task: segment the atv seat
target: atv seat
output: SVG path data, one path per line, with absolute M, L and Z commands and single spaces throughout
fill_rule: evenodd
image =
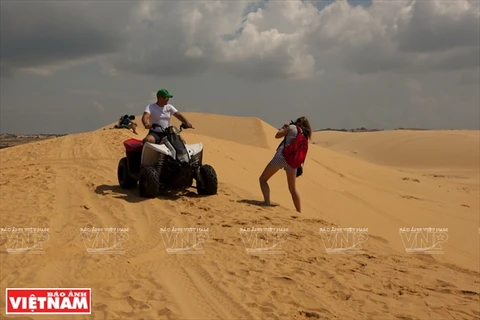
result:
M 128 152 L 142 151 L 143 147 L 143 142 L 144 141 L 133 138 L 127 139 L 129 140 L 124 141 L 124 145 L 126 149 L 127 153 Z

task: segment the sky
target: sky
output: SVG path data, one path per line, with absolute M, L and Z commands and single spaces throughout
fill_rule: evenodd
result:
M 147 104 L 154 102 L 154 92 L 165 87 L 175 96 L 169 101 L 181 112 L 197 112 L 260 118 L 276 128 L 301 116 L 308 117 L 314 130 L 324 128 L 372 128 L 388 130 L 401 127 L 435 129 L 480 129 L 480 1 L 445 0 L 359 1 L 227 1 L 15 1 L 1 0 L 0 5 L 0 133 L 76 133 L 94 130 L 114 122 L 123 114 L 142 114 Z

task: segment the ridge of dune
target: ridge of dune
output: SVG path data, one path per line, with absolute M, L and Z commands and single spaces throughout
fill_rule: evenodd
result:
M 435 170 L 439 169 L 480 170 L 480 130 L 427 130 L 423 131 L 405 130 L 394 130 L 392 131 L 360 132 L 358 133 L 327 131 L 313 132 L 312 139 L 317 145 L 377 164 L 401 168 L 424 169 Z
M 203 142 L 205 162 L 215 167 L 220 182 L 218 195 L 198 198 L 194 190 L 177 197 L 139 198 L 137 190 L 123 190 L 117 185 L 116 170 L 119 159 L 124 156 L 123 141 L 130 138 L 142 139 L 148 131 L 140 127 L 138 136 L 127 130 L 97 130 L 0 150 L 0 184 L 1 226 L 49 228 L 49 240 L 43 244 L 43 255 L 11 255 L 1 251 L 2 287 L 92 287 L 93 318 L 150 319 L 240 318 L 247 319 L 305 319 L 309 318 L 342 319 L 440 319 L 447 318 L 470 319 L 480 316 L 479 303 L 479 177 L 474 175 L 455 177 L 403 171 L 349 156 L 318 145 L 311 145 L 303 175 L 296 181 L 304 205 L 301 215 L 294 211 L 283 171 L 269 180 L 274 208 L 256 205 L 261 198 L 258 177 L 271 157 L 279 140 L 273 138 L 275 129 L 257 118 L 234 118 L 188 113 L 188 117 L 197 129 L 181 132 L 187 143 Z M 400 227 L 427 227 L 448 228 L 448 240 L 440 245 L 444 254 L 421 255 L 407 254 L 399 232 Z M 110 255 L 88 255 L 80 227 L 128 228 L 128 239 L 123 245 L 124 254 Z M 208 227 L 208 239 L 202 246 L 204 254 L 180 255 L 166 253 L 167 238 L 159 232 L 161 227 Z M 329 242 L 318 229 L 333 227 L 368 228 L 368 239 L 359 247 L 365 251 L 356 254 L 330 254 L 326 252 Z M 288 236 L 277 254 L 256 255 L 247 253 L 246 248 L 253 244 L 238 231 L 247 227 L 288 229 Z M 1 299 L 1 312 L 5 313 L 5 300 Z M 214 125 L 223 118 L 224 127 Z M 92 319 L 80 314 L 77 319 Z M 243 131 L 241 138 L 233 134 Z
M 208 113 L 186 112 L 182 112 L 194 126 L 194 130 L 199 134 L 244 144 L 267 148 L 271 148 L 271 134 L 273 127 L 256 117 L 240 117 Z M 116 123 L 112 121 L 112 123 L 97 130 L 111 129 Z M 142 115 L 136 115 L 136 123 L 142 127 L 141 120 Z M 180 122 L 176 118 L 172 117 L 171 124 L 179 126 Z

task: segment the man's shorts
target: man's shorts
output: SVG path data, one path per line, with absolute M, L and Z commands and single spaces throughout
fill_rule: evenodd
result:
M 156 132 L 150 129 L 147 135 L 147 136 L 149 135 L 153 136 L 155 140 L 155 144 L 159 144 L 164 136 L 165 136 L 165 134 L 160 132 Z

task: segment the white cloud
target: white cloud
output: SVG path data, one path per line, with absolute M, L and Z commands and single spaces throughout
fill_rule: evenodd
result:
M 138 18 L 130 26 L 131 37 L 130 48 L 140 49 L 136 54 L 120 54 L 113 64 L 120 70 L 142 73 L 161 74 L 200 72 L 207 70 L 222 70 L 252 79 L 284 78 L 302 80 L 308 79 L 331 64 L 342 66 L 352 72 L 361 74 L 395 70 L 406 72 L 421 72 L 446 69 L 465 69 L 479 64 L 475 59 L 479 48 L 478 31 L 479 14 L 470 1 L 445 2 L 441 1 L 406 1 L 396 2 L 374 1 L 371 7 L 351 6 L 345 1 L 334 2 L 319 11 L 312 3 L 297 1 L 269 1 L 264 7 L 248 14 L 242 22 L 240 14 L 245 8 L 237 3 L 198 2 L 194 5 L 168 4 L 169 16 L 162 16 L 160 7 L 167 8 L 165 3 L 153 4 L 142 19 Z M 236 37 L 225 41 L 221 36 L 230 33 L 239 30 Z
M 480 6 L 474 1 L 461 0 L 455 1 L 381 1 L 373 0 L 371 7 L 353 6 L 346 1 L 337 1 L 320 10 L 310 1 L 269 1 L 244 17 L 243 13 L 250 4 L 239 1 L 187 1 L 141 1 L 125 5 L 88 2 L 66 4 L 50 12 L 53 7 L 39 4 L 34 22 L 27 22 L 21 30 L 14 22 L 21 14 L 25 16 L 20 4 L 1 4 L 9 10 L 1 14 L 7 22 L 2 25 L 2 36 L 8 35 L 7 48 L 2 54 L 2 66 L 8 72 L 21 69 L 50 74 L 45 67 L 51 65 L 54 58 L 61 66 L 68 66 L 80 59 L 97 55 L 102 71 L 114 75 L 129 73 L 156 75 L 185 75 L 207 71 L 221 71 L 252 79 L 262 80 L 276 78 L 303 80 L 313 77 L 324 69 L 331 70 L 335 66 L 355 73 L 364 74 L 395 70 L 403 72 L 422 72 L 436 70 L 463 69 L 478 65 L 479 31 Z M 20 41 L 39 40 L 40 35 L 26 32 L 29 27 L 40 29 L 58 40 L 55 44 L 61 46 L 61 39 L 66 39 L 82 50 L 64 50 L 67 54 L 49 54 L 48 50 L 31 47 L 28 56 L 16 55 L 14 49 L 22 47 Z M 79 18 L 77 12 L 88 11 L 94 13 L 96 20 Z M 73 20 L 62 35 L 62 17 L 70 16 Z M 49 24 L 39 22 L 48 18 Z M 235 34 L 230 40 L 223 37 Z M 92 24 L 97 32 L 93 33 Z M 116 10 L 120 15 L 116 19 Z M 60 17 L 53 17 L 56 12 Z

